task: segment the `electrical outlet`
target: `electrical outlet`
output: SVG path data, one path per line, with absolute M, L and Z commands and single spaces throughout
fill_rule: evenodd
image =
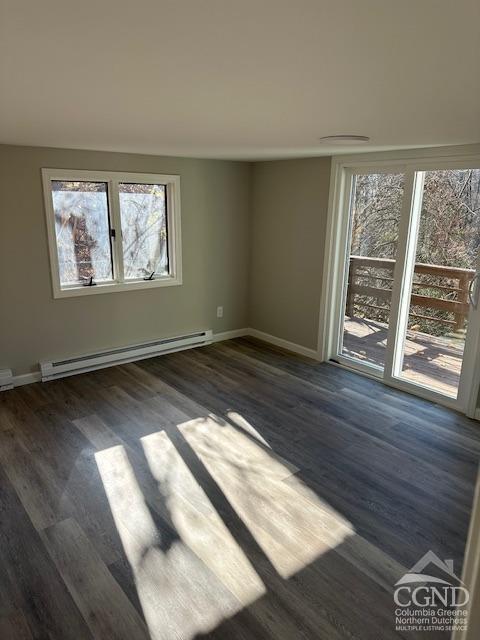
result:
M 223 306 L 218 306 L 217 309 L 217 318 L 223 318 Z

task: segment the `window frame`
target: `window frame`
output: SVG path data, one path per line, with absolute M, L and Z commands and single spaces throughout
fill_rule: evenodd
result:
M 45 208 L 53 297 L 59 298 L 156 288 L 161 287 L 182 285 L 181 228 L 180 191 L 180 176 L 176 175 L 63 169 L 41 168 Z M 115 230 L 115 236 L 110 238 L 113 279 L 105 282 L 99 282 L 94 286 L 85 286 L 81 284 L 61 285 L 60 277 L 51 181 L 85 181 L 106 183 L 107 189 L 107 200 L 110 229 Z M 167 245 L 169 273 L 164 276 L 156 276 L 153 280 L 133 279 L 124 280 L 121 214 L 120 210 L 119 183 L 148 184 L 160 184 L 166 186 L 166 211 Z

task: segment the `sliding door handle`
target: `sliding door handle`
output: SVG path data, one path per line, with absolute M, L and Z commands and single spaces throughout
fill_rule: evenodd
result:
M 468 297 L 470 305 L 476 310 L 478 304 L 479 292 L 478 288 L 475 284 L 480 276 L 480 272 L 477 272 L 470 282 L 468 290 Z

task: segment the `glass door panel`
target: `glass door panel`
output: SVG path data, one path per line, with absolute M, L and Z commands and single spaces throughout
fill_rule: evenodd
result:
M 404 173 L 370 173 L 353 176 L 350 203 L 349 241 L 347 265 L 345 265 L 344 310 L 343 324 L 340 334 L 339 355 L 379 370 L 384 369 L 390 313 L 391 298 L 405 180 Z
M 411 287 L 406 289 L 409 300 L 407 328 L 402 337 L 401 361 L 397 368 L 400 378 L 453 398 L 457 398 L 468 322 L 469 304 L 469 287 L 475 273 L 480 245 L 480 169 L 451 169 L 424 172 L 423 192 L 418 229 Z

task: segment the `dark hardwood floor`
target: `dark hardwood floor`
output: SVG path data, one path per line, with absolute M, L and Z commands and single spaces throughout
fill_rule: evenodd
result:
M 319 364 L 249 339 L 240 339 L 52 382 L 27 386 L 0 394 L 0 638 L 7 640 L 154 639 L 206 638 L 250 640 L 444 638 L 449 634 L 394 632 L 394 583 L 429 550 L 454 561 L 457 575 L 461 569 L 480 450 L 480 427 L 460 415 L 331 365 Z

